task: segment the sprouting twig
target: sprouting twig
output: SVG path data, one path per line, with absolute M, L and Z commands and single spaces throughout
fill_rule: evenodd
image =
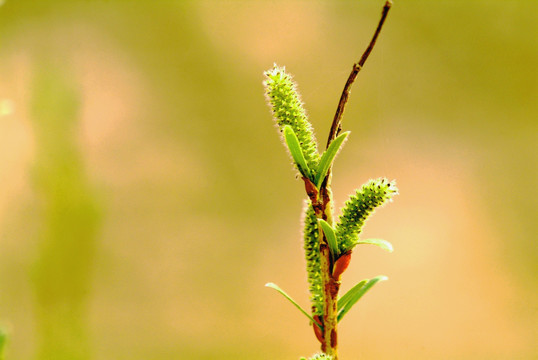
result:
M 330 183 L 332 162 L 347 134 L 338 137 L 342 115 L 347 102 L 352 84 L 372 51 L 392 3 L 388 0 L 383 7 L 381 18 L 373 37 L 358 63 L 354 64 L 341 96 L 329 136 L 326 150 L 320 158 L 311 125 L 308 121 L 294 83 L 284 69 L 277 67 L 265 73 L 267 78 L 265 82 L 267 96 L 277 123 L 284 136 L 286 145 L 305 184 L 305 189 L 310 202 L 306 211 L 304 236 L 307 267 L 312 298 L 312 318 L 303 310 L 286 294 L 273 284 L 268 284 L 283 295 L 311 319 L 317 339 L 321 342 L 321 351 L 331 360 L 338 360 L 337 347 L 338 343 L 337 330 L 338 322 L 347 311 L 347 307 L 343 310 L 339 308 L 338 295 L 341 275 L 349 263 L 352 249 L 357 243 L 356 239 L 364 222 L 361 214 L 369 215 L 375 207 L 380 205 L 397 191 L 394 185 L 383 179 L 373 180 L 352 196 L 342 211 L 343 218 L 333 226 L 333 200 Z M 345 297 L 347 306 L 351 307 L 376 282 L 386 277 L 378 277 L 361 283 Z M 375 245 L 385 244 L 379 241 L 372 241 Z M 340 234 L 337 238 L 336 231 Z
M 327 143 L 327 148 L 340 132 L 341 130 L 341 121 L 343 114 L 349 95 L 352 85 L 374 47 L 378 36 L 381 30 L 392 4 L 392 0 L 388 0 L 383 7 L 381 17 L 375 32 L 368 46 L 362 55 L 358 63 L 353 64 L 353 67 L 341 95 L 333 121 L 331 127 Z

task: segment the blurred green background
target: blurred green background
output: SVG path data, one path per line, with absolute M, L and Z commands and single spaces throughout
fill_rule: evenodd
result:
M 307 285 L 300 236 L 304 191 L 279 140 L 263 95 L 262 72 L 278 62 L 294 75 L 320 141 L 324 144 L 337 101 L 351 67 L 366 46 L 378 21 L 383 1 L 48 1 L 5 0 L 0 12 L 0 325 L 9 335 L 5 359 L 296 359 L 318 351 L 318 343 L 302 314 L 263 284 L 272 280 L 308 307 Z M 353 190 L 370 178 L 382 176 L 397 180 L 401 195 L 370 219 L 363 236 L 390 239 L 396 250 L 391 255 L 376 248 L 360 247 L 343 279 L 344 292 L 361 279 L 386 274 L 390 280 L 375 287 L 341 323 L 339 340 L 341 359 L 535 359 L 538 355 L 537 219 L 538 147 L 538 1 L 414 1 L 396 1 L 379 42 L 354 87 L 342 125 L 353 133 L 335 164 L 333 188 L 338 209 Z

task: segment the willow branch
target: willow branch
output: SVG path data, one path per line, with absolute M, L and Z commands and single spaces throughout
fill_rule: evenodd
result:
M 331 127 L 327 143 L 327 148 L 333 140 L 334 140 L 341 130 L 341 121 L 346 104 L 347 104 L 351 88 L 359 72 L 362 68 L 374 47 L 379 34 L 382 28 L 392 4 L 392 0 L 388 0 L 383 7 L 381 17 L 375 32 L 368 46 L 357 63 L 354 64 L 341 95 L 333 121 Z

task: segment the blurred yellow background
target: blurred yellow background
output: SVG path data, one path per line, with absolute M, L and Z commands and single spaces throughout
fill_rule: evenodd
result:
M 263 96 L 262 73 L 276 62 L 295 76 L 320 143 L 324 143 L 340 93 L 353 63 L 357 61 L 376 27 L 383 1 L 53 1 L 5 0 L 0 9 L 0 326 L 10 333 L 6 359 L 295 359 L 315 353 L 319 346 L 304 316 L 264 283 L 273 280 L 305 307 L 309 305 L 299 222 L 305 192 L 279 139 Z M 397 180 L 401 195 L 369 221 L 362 236 L 388 239 L 396 249 L 392 255 L 372 246 L 357 249 L 342 282 L 344 292 L 361 279 L 383 274 L 390 278 L 367 294 L 339 326 L 341 359 L 537 359 L 538 353 L 537 209 L 538 159 L 538 1 L 411 1 L 395 1 L 379 41 L 355 84 L 342 126 L 353 133 L 335 163 L 333 189 L 338 209 L 352 191 L 370 178 L 383 176 Z

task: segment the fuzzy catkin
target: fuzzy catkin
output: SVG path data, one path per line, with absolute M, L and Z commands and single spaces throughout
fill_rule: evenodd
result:
M 304 246 L 307 270 L 307 274 L 309 285 L 310 296 L 312 305 L 312 315 L 318 315 L 322 316 L 323 312 L 323 288 L 322 283 L 320 254 L 319 243 L 319 234 L 318 223 L 315 212 L 311 204 L 309 202 L 305 210 L 304 225 Z
M 274 118 L 281 132 L 285 125 L 290 125 L 297 137 L 301 146 L 308 167 L 313 171 L 317 169 L 320 157 L 317 145 L 311 124 L 308 120 L 299 94 L 296 85 L 293 81 L 291 75 L 287 74 L 284 67 L 279 67 L 275 65 L 273 69 L 265 72 L 266 79 L 264 83 L 267 98 L 271 106 Z
M 308 360 L 332 360 L 332 356 L 331 356 L 325 354 L 319 353 L 321 354 L 316 354 L 310 358 Z M 306 358 L 303 357 L 299 360 L 307 360 Z
M 376 208 L 391 200 L 394 195 L 398 194 L 398 190 L 395 185 L 394 181 L 391 182 L 384 178 L 374 180 L 370 180 L 365 184 L 351 196 L 342 209 L 342 213 L 336 226 L 335 231 L 338 241 L 339 252 L 342 254 L 353 249 L 356 244 L 358 237 L 367 218 Z

